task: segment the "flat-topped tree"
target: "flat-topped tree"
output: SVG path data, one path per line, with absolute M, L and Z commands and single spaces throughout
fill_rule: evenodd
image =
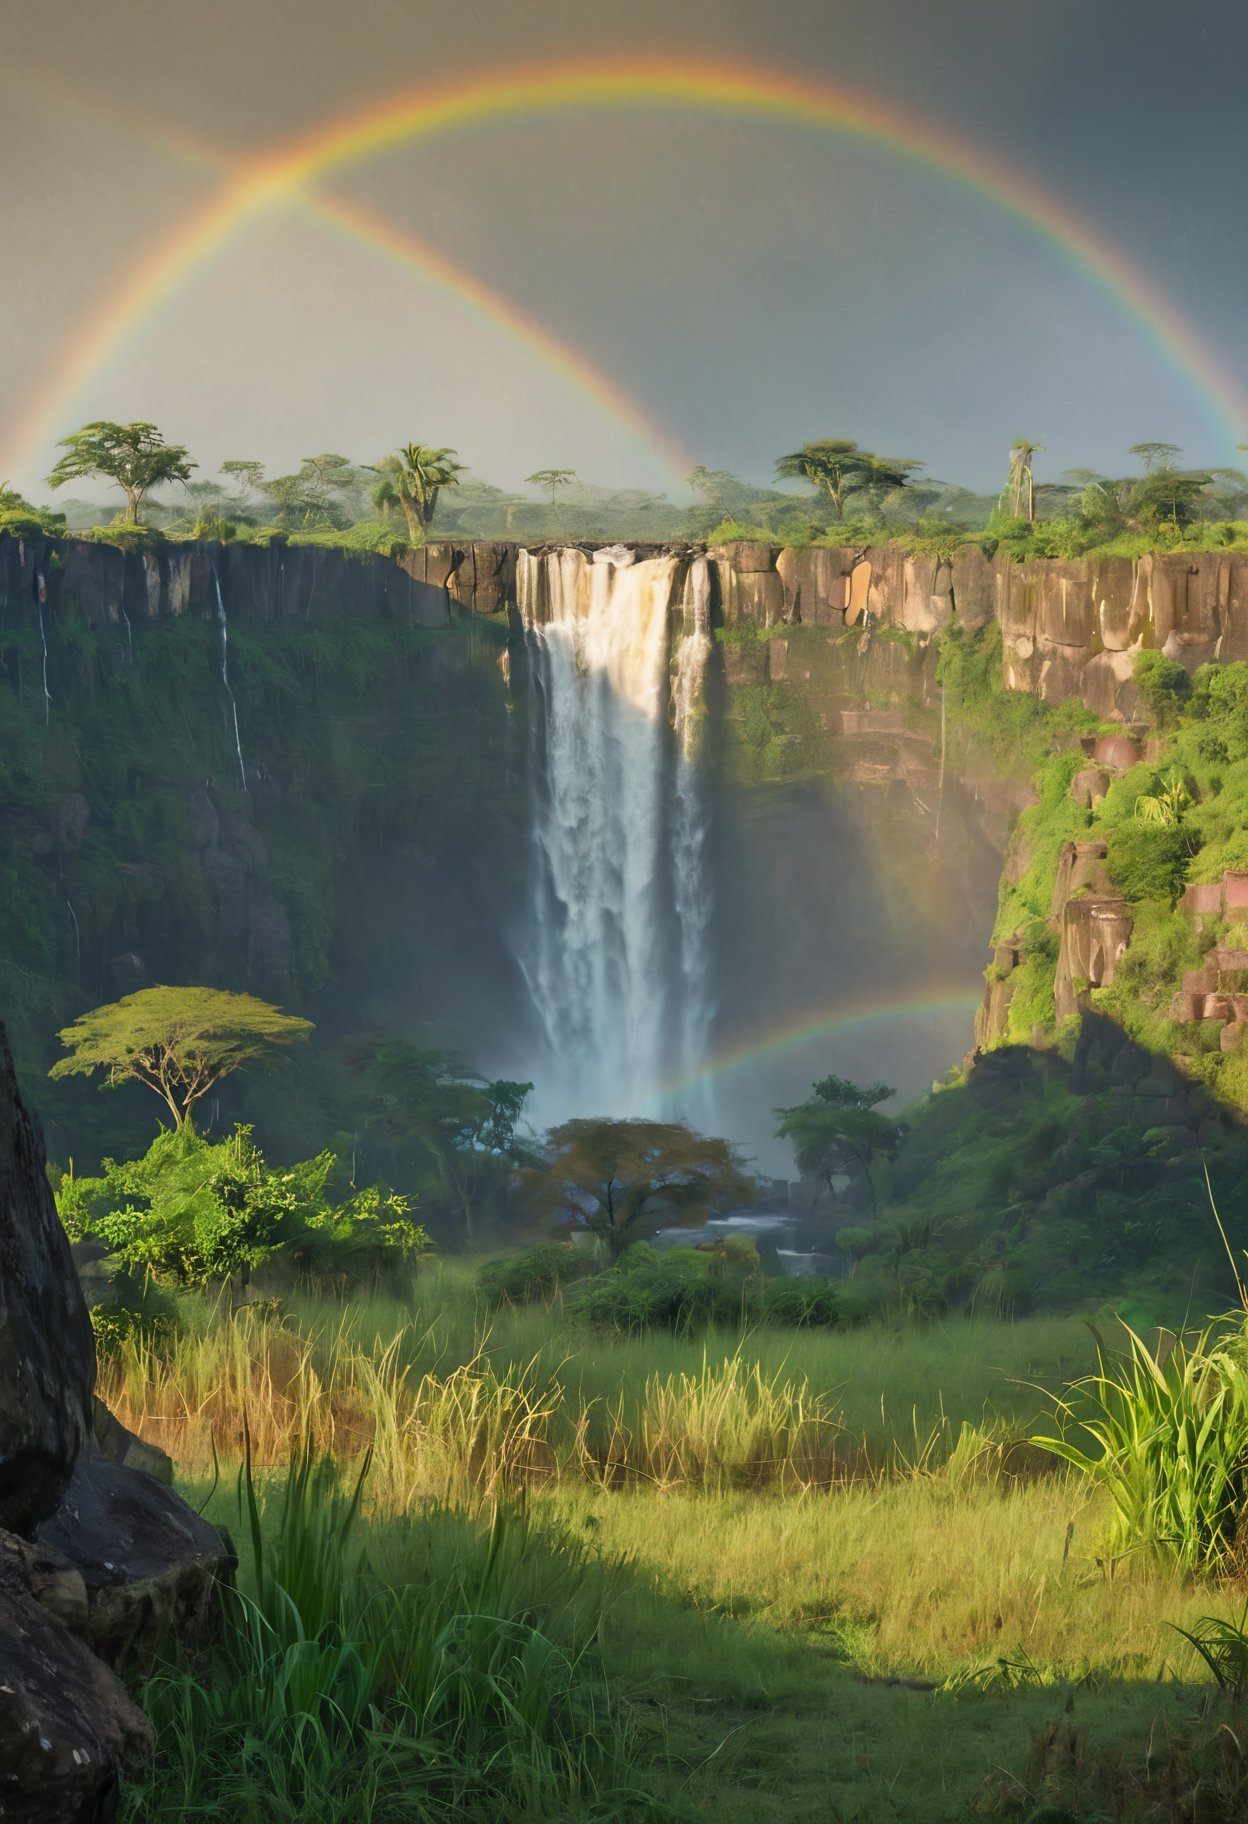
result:
M 88 1012 L 57 1035 L 69 1053 L 48 1072 L 53 1080 L 104 1071 L 106 1087 L 136 1080 L 153 1090 L 167 1105 L 178 1129 L 189 1124 L 194 1105 L 227 1076 L 251 1061 L 271 1058 L 278 1048 L 309 1038 L 313 1024 L 248 995 L 206 988 L 154 986 Z
M 852 440 L 823 440 L 805 443 L 799 450 L 779 458 L 775 470 L 776 479 L 791 478 L 804 480 L 828 495 L 835 519 L 843 519 L 847 500 L 851 494 L 885 488 L 904 488 L 913 472 L 924 465 L 916 460 L 886 458 L 862 449 Z
M 574 470 L 550 468 L 536 471 L 525 478 L 527 483 L 548 490 L 550 505 L 553 511 L 557 505 L 557 495 L 559 491 L 577 482 L 578 478 Z
M 186 447 L 167 443 L 155 425 L 143 422 L 123 424 L 95 420 L 65 439 L 57 446 L 66 450 L 47 479 L 51 488 L 58 489 L 69 481 L 101 476 L 115 483 L 126 495 L 127 507 L 123 522 L 138 526 L 140 508 L 150 489 L 174 481 L 186 482 L 196 464 L 190 461 Z

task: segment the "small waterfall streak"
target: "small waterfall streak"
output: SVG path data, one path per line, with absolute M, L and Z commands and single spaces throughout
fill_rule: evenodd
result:
M 66 895 L 65 902 L 73 925 L 75 936 L 77 961 L 81 964 L 81 932 L 79 922 L 71 902 Z
M 38 637 L 44 652 L 44 729 L 51 721 L 51 692 L 47 687 L 47 627 L 44 621 L 44 579 L 41 575 L 38 579 Z
M 712 897 L 708 850 L 709 802 L 700 755 L 705 726 L 705 681 L 713 646 L 710 628 L 711 580 L 706 557 L 691 560 L 682 595 L 682 631 L 675 655 L 672 691 L 673 723 L 679 747 L 676 763 L 671 852 L 674 903 L 679 931 L 682 990 L 680 998 L 679 1075 L 683 1082 L 696 1075 L 707 1059 L 713 1013 L 710 960 Z M 710 1086 L 703 1084 L 691 1113 L 701 1125 L 714 1125 L 714 1109 Z
M 237 705 L 230 681 L 228 665 L 228 626 L 219 573 L 214 560 L 212 568 L 221 638 L 221 674 L 230 707 L 241 786 L 245 793 L 247 789 L 245 767 L 242 752 Z

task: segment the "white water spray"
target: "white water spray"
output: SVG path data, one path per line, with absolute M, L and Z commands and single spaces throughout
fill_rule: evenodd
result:
M 705 805 L 683 778 L 694 771 L 693 735 L 709 644 L 706 614 L 701 629 L 707 652 L 682 638 L 674 683 L 669 671 L 669 610 L 679 561 L 672 555 L 638 560 L 626 547 L 610 547 L 589 557 L 574 548 L 518 558 L 517 600 L 528 635 L 535 855 L 530 925 L 521 959 L 547 1042 L 551 1072 L 544 1091 L 553 1113 L 637 1113 L 663 1105 L 662 1086 L 697 1066 L 709 1027 L 706 956 Z M 678 725 L 673 741 L 669 704 Z
M 242 790 L 247 791 L 246 776 L 241 744 L 237 706 L 229 678 L 228 661 L 228 627 L 219 574 L 214 561 L 212 568 L 221 638 L 221 675 L 230 706 Z

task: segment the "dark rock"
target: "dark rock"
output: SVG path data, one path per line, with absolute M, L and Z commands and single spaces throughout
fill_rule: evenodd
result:
M 55 1210 L 40 1132 L 21 1102 L 6 1037 L 0 1027 L 0 1526 L 26 1533 L 52 1511 L 69 1480 L 76 1455 L 88 1435 L 95 1370 L 94 1338 L 65 1234 Z
M 109 1664 L 148 1657 L 163 1639 L 173 1637 L 190 1646 L 211 1636 L 218 1613 L 217 1584 L 231 1575 L 235 1558 L 221 1536 L 178 1495 L 146 1473 L 105 1457 L 93 1444 L 83 1449 L 58 1509 L 38 1530 L 37 1543 L 54 1548 L 82 1573 L 88 1597 L 87 1643 Z
M 172 1458 L 158 1446 L 148 1443 L 127 1429 L 98 1398 L 93 1401 L 93 1433 L 96 1447 L 102 1456 L 115 1464 L 145 1473 L 166 1486 L 173 1485 L 174 1468 Z
M 117 1676 L 92 1655 L 34 1592 L 31 1562 L 15 1540 L 7 1551 L 0 1535 L 0 1820 L 5 1824 L 110 1824 L 116 1814 L 121 1770 L 128 1764 L 151 1755 L 151 1725 L 129 1698 Z

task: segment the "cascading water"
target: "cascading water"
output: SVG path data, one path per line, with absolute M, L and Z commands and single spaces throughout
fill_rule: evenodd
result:
M 246 774 L 241 745 L 237 705 L 229 678 L 228 661 L 228 626 L 219 574 L 215 561 L 212 562 L 212 568 L 221 638 L 221 674 L 230 707 L 241 784 L 243 791 L 247 790 Z
M 664 1107 L 664 1086 L 692 1074 L 702 1060 L 709 1028 L 708 981 L 709 895 L 705 878 L 707 807 L 696 764 L 703 681 L 709 651 L 709 593 L 705 565 L 694 565 L 686 586 L 685 628 L 673 664 L 668 619 L 679 559 L 669 555 L 640 561 L 624 546 L 587 555 L 576 549 L 518 556 L 517 598 L 528 637 L 534 854 L 530 920 L 521 958 L 549 1053 L 549 1075 L 538 1091 L 549 1113 L 633 1114 Z

